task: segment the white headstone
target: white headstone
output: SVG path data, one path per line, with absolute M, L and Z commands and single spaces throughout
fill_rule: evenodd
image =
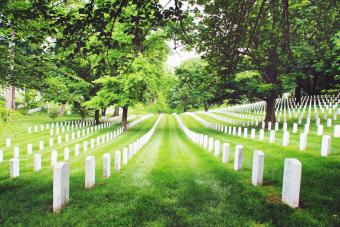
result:
M 209 139 L 208 151 L 210 152 L 213 151 L 214 140 L 211 136 Z
M 69 200 L 69 164 L 65 162 L 59 162 L 54 166 L 53 175 L 53 212 L 58 214 L 61 210 L 63 208 L 66 206 Z
M 228 143 L 224 143 L 223 145 L 223 149 L 222 154 L 223 152 L 222 157 L 222 162 L 224 163 L 228 163 L 230 150 L 230 145 Z
M 52 150 L 51 155 L 51 166 L 53 167 L 58 161 L 58 154 L 56 150 Z
M 128 162 L 128 148 L 124 147 L 123 150 L 123 160 L 122 161 L 123 165 L 126 165 Z
M 289 144 L 289 132 L 288 131 L 284 131 L 283 134 L 283 141 L 282 145 L 284 146 L 288 146 Z
M 220 152 L 220 141 L 219 140 L 215 140 L 214 149 L 214 156 L 218 157 Z
M 14 147 L 14 158 L 19 158 L 20 156 L 20 151 L 19 147 Z
M 264 163 L 264 155 L 262 151 L 254 151 L 253 157 L 252 174 L 252 184 L 255 186 L 262 185 L 263 181 Z
M 299 160 L 291 158 L 286 158 L 284 164 L 284 174 L 283 178 L 282 197 L 282 201 L 292 208 L 295 208 L 299 206 L 300 185 L 302 168 L 301 162 Z
M 121 155 L 120 151 L 116 151 L 115 154 L 115 172 L 119 172 L 121 165 Z
M 334 128 L 334 136 L 335 138 L 339 138 L 340 136 L 340 125 L 335 125 Z
M 75 156 L 78 156 L 79 155 L 80 145 L 79 144 L 75 144 L 74 153 L 75 151 Z
M 324 135 L 322 138 L 321 154 L 321 156 L 328 156 L 330 154 L 331 142 L 331 137 L 327 135 Z
M 34 171 L 38 171 L 41 170 L 41 154 L 35 154 L 34 157 Z
M 3 150 L 0 150 L 0 163 L 4 162 L 3 161 Z
M 108 178 L 110 177 L 111 169 L 110 171 L 111 167 L 110 169 L 111 155 L 109 153 L 105 153 L 103 156 L 103 174 L 104 178 Z
M 10 177 L 13 178 L 18 177 L 19 175 L 19 158 L 14 158 L 10 160 Z
M 7 148 L 11 147 L 11 139 L 10 138 L 6 138 L 6 146 Z
M 307 148 L 307 134 L 303 133 L 301 133 L 300 136 L 299 150 L 303 151 L 304 150 Z
M 323 125 L 319 124 L 318 127 L 317 135 L 319 136 L 323 135 Z
M 275 131 L 273 130 L 270 131 L 269 143 L 274 143 L 275 141 Z
M 255 139 L 256 133 L 255 129 L 253 127 L 251 130 L 251 139 Z
M 294 134 L 297 133 L 298 125 L 297 123 L 293 123 L 293 132 Z
M 243 156 L 243 146 L 241 145 L 236 145 L 235 149 L 234 166 L 234 170 L 236 171 L 241 170 L 242 166 Z
M 92 188 L 95 184 L 95 157 L 93 156 L 87 156 L 85 162 L 85 188 Z
M 64 150 L 64 159 L 65 161 L 69 160 L 69 155 L 70 151 L 69 147 L 65 147 Z
M 327 127 L 331 127 L 332 125 L 332 119 L 330 118 L 328 119 L 327 120 Z
M 260 129 L 259 138 L 260 141 L 264 140 L 264 130 L 262 129 Z
M 39 143 L 39 150 L 42 151 L 44 150 L 44 142 L 42 139 Z

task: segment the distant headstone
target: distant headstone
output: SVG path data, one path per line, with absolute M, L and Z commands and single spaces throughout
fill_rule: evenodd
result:
M 52 150 L 51 155 L 51 166 L 53 167 L 58 161 L 58 152 L 56 150 Z
M 340 125 L 335 125 L 334 130 L 334 136 L 335 138 L 339 138 L 340 136 Z
M 220 141 L 219 140 L 215 140 L 214 149 L 214 156 L 218 157 L 220 152 Z
M 301 133 L 300 136 L 299 149 L 300 151 L 304 151 L 307 147 L 307 134 L 305 133 Z
M 6 146 L 7 148 L 11 147 L 11 139 L 10 138 L 6 138 Z
M 14 158 L 10 160 L 10 177 L 13 178 L 18 177 L 19 175 L 19 158 Z
M 214 140 L 211 136 L 209 139 L 208 151 L 210 152 L 213 151 Z
M 318 127 L 317 134 L 318 136 L 322 136 L 323 134 L 323 125 L 319 124 Z
M 116 151 L 115 154 L 115 172 L 119 172 L 119 171 L 121 167 L 121 155 L 120 151 Z
M 273 130 L 270 131 L 269 143 L 274 143 L 275 141 L 275 131 Z
M 283 134 L 283 141 L 282 145 L 284 146 L 288 146 L 289 144 L 289 132 L 288 131 L 284 131 Z
M 123 149 L 123 157 L 122 164 L 125 165 L 128 163 L 128 149 L 129 148 L 125 147 Z
M 41 154 L 35 154 L 34 157 L 34 171 L 40 171 L 41 169 Z
M 69 147 L 65 147 L 64 150 L 64 159 L 65 161 L 69 160 L 69 155 L 70 151 Z

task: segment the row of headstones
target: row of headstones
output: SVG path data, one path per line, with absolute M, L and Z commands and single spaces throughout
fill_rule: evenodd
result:
M 239 137 L 243 136 L 244 138 L 248 138 L 248 128 L 225 126 L 220 126 L 212 128 L 214 129 L 214 130 L 229 134 L 230 135 L 239 136 Z M 331 146 L 331 136 L 327 135 L 323 135 L 322 139 L 321 150 L 321 156 L 327 156 L 330 154 Z M 299 150 L 304 151 L 307 147 L 307 143 L 308 131 L 305 130 L 304 132 L 300 134 L 299 149 Z M 289 132 L 284 130 L 283 135 L 282 142 L 282 146 L 288 146 L 289 144 Z M 271 129 L 269 136 L 269 143 L 274 143 L 275 141 L 275 131 Z M 338 138 L 339 136 L 340 138 L 340 125 L 337 125 L 334 129 L 334 137 Z M 256 137 L 256 129 L 252 128 L 251 131 L 250 135 L 250 139 L 255 139 Z M 264 135 L 265 133 L 263 129 L 260 129 L 259 134 L 259 140 L 262 141 L 264 140 Z M 297 129 L 295 126 L 293 130 L 294 135 L 297 131 Z M 321 136 L 323 132 L 323 130 L 319 130 L 320 134 Z
M 265 108 L 266 104 L 265 102 L 258 102 L 256 103 L 250 104 L 246 104 L 235 106 L 229 107 L 222 109 L 216 110 L 213 112 L 222 112 L 231 114 L 234 112 L 242 112 L 249 113 L 251 109 L 253 111 L 255 111 L 258 115 L 260 110 L 261 113 L 262 111 L 262 116 L 265 112 Z M 300 113 L 301 109 L 304 114 L 306 108 L 309 102 L 309 112 L 311 108 L 311 102 L 312 101 L 308 102 L 308 98 L 305 102 L 303 98 L 300 106 L 299 106 L 288 105 L 288 112 L 290 118 L 291 114 L 290 110 L 292 109 L 293 113 L 295 113 L 295 109 L 297 109 L 297 112 Z M 280 116 L 283 111 L 285 115 L 286 109 L 280 109 L 279 106 L 280 108 L 281 99 L 277 99 L 276 106 L 276 115 Z M 332 113 L 332 109 L 328 105 L 324 108 L 328 109 L 328 113 L 330 114 Z M 322 113 L 327 113 L 322 106 L 318 107 L 320 108 Z M 317 111 L 316 103 L 314 103 L 314 109 Z M 333 108 L 334 110 L 337 106 L 334 102 Z M 289 101 L 288 101 L 288 103 L 293 103 Z M 337 102 L 339 103 L 339 99 Z M 290 109 L 289 106 L 291 107 Z
M 68 127 L 66 126 L 73 127 L 83 127 L 87 126 L 92 125 L 96 122 L 95 121 L 91 119 L 85 119 L 83 120 L 76 120 L 62 121 L 49 123 L 31 126 L 28 126 L 27 131 L 29 133 L 33 132 L 42 131 L 45 129 L 47 129 L 47 130 L 51 128 L 51 129 L 61 127 Z
M 99 130 L 109 127 L 110 127 L 114 124 L 113 123 L 105 124 L 107 123 L 92 127 L 88 128 L 87 128 L 86 132 L 84 128 L 82 131 L 82 135 L 80 130 L 77 131 L 77 137 L 74 131 L 71 134 L 71 141 L 77 138 L 78 139 L 82 137 L 80 136 L 84 136 L 89 135 L 98 131 Z M 27 154 L 32 154 L 33 149 L 33 145 L 31 144 L 27 144 Z M 44 150 L 44 142 L 45 141 L 41 140 L 39 142 L 39 149 L 40 151 Z M 12 139 L 8 138 L 6 140 L 6 146 L 7 148 L 11 147 L 11 140 Z M 52 147 L 53 147 L 54 143 L 54 138 L 50 138 L 49 141 L 49 146 Z M 62 136 L 59 135 L 57 141 L 58 145 L 62 143 Z M 69 135 L 70 134 L 65 134 L 65 138 L 64 141 L 67 142 L 70 140 Z M 14 155 L 15 157 L 17 151 L 19 154 L 19 147 L 14 147 Z M 1 156 L 3 153 L 2 149 L 1 151 L 0 149 L 0 162 L 1 160 Z
M 298 207 L 299 203 L 300 185 L 302 166 L 300 162 L 296 159 L 286 158 L 284 164 L 284 172 L 282 192 L 282 201 L 288 205 L 294 208 Z M 206 135 L 197 133 L 192 131 L 186 127 L 179 117 L 175 115 L 179 124 L 181 128 L 185 133 L 192 141 L 206 149 L 210 152 L 214 151 L 214 156 L 219 158 L 220 154 L 220 141 L 213 138 Z M 252 183 L 254 186 L 258 186 L 262 185 L 263 181 L 264 165 L 264 153 L 261 151 L 255 150 L 253 155 L 252 176 Z M 243 158 L 243 145 L 236 145 L 235 149 L 234 164 L 234 170 L 239 172 L 242 168 Z M 228 163 L 229 160 L 230 146 L 228 143 L 224 143 L 222 149 L 222 163 Z
M 95 148 L 95 142 L 98 147 L 101 144 L 108 142 L 119 136 L 124 132 L 122 127 L 112 132 L 110 132 L 100 136 L 97 136 L 95 140 L 93 137 L 90 141 L 91 150 Z M 16 147 L 14 153 L 14 158 L 10 160 L 10 176 L 15 177 L 19 176 L 19 149 L 20 148 Z M 34 170 L 38 172 L 41 168 L 41 154 L 34 154 Z M 57 161 L 58 154 L 56 150 L 51 151 L 51 166 L 58 162 Z M 152 114 L 148 114 L 130 123 L 129 128 L 141 122 L 140 119 L 144 120 L 152 116 Z M 69 156 L 70 151 L 69 147 L 64 147 L 64 159 L 65 161 L 69 160 L 70 154 Z M 75 156 L 78 156 L 80 152 L 80 144 L 75 144 L 74 151 Z M 85 153 L 88 149 L 88 141 L 83 141 L 83 149 Z M 32 154 L 32 147 L 33 146 L 29 145 L 28 154 Z M 43 149 L 43 141 L 40 141 L 40 151 L 44 150 Z M 3 153 L 0 149 L 0 156 L 3 162 Z
M 123 132 L 122 128 L 120 128 L 112 132 L 110 132 L 100 136 L 97 136 L 96 139 L 92 138 L 89 142 L 84 140 L 83 145 L 83 151 L 86 152 L 88 151 L 88 146 L 90 142 L 90 148 L 93 149 L 97 146 L 98 146 L 107 142 L 109 142 L 122 134 Z M 10 178 L 14 178 L 19 176 L 19 167 L 20 169 L 19 160 L 19 151 L 18 147 L 14 147 L 14 158 L 10 160 Z M 41 169 L 42 154 L 35 154 L 34 157 L 34 171 L 40 171 Z M 58 151 L 52 149 L 51 154 L 51 166 L 53 167 L 58 161 Z M 69 160 L 70 156 L 70 148 L 65 146 L 64 151 L 64 161 L 65 161 Z M 75 144 L 74 149 L 74 155 L 75 157 L 79 156 L 80 152 L 80 144 Z M 3 155 L 2 151 L 0 151 L 0 157 Z M 28 153 L 31 154 L 32 152 Z
M 219 131 L 227 133 L 228 131 L 230 135 L 233 128 L 234 133 L 232 134 L 236 135 L 236 127 L 232 128 L 232 126 L 226 126 L 216 123 L 211 123 L 201 118 L 195 114 L 191 113 L 187 113 L 201 123 L 206 127 Z M 340 125 L 336 125 L 334 128 L 334 137 L 340 137 Z M 317 131 L 317 135 L 322 136 L 324 130 L 323 125 L 319 124 L 318 127 Z M 304 133 L 308 134 L 310 131 L 310 124 L 305 124 L 304 129 Z M 293 123 L 293 128 L 292 130 L 294 134 L 297 133 L 298 129 L 298 125 L 297 123 Z M 288 130 L 288 126 L 287 122 L 282 124 L 282 128 L 283 132 L 287 131 Z M 274 131 L 279 131 L 279 122 L 275 122 L 274 127 Z M 272 131 L 272 122 L 268 122 L 267 127 L 268 131 Z M 327 127 L 331 127 L 331 121 L 330 119 L 327 123 Z M 265 129 L 265 122 L 262 122 L 262 129 Z M 242 130 L 240 126 L 238 131 Z M 238 135 L 241 136 L 239 131 Z
M 68 162 L 59 162 L 54 166 L 53 179 L 53 213 L 59 213 L 63 207 L 67 205 L 69 201 L 69 182 L 70 170 Z M 121 168 L 121 165 L 126 165 L 131 158 L 150 140 L 160 120 L 163 115 L 160 115 L 156 121 L 151 129 L 145 134 L 128 146 L 123 148 L 123 157 L 120 151 L 115 151 L 115 156 L 114 171 L 119 172 Z M 95 156 L 88 156 L 85 160 L 85 188 L 89 189 L 95 186 Z M 106 152 L 103 156 L 103 177 L 108 179 L 111 175 L 111 154 Z

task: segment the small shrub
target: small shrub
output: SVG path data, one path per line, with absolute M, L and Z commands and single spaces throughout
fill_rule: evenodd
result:
M 0 117 L 1 123 L 6 124 L 11 120 L 13 115 L 13 111 L 9 110 L 5 108 L 0 108 Z
M 51 119 L 55 120 L 54 119 L 58 117 L 59 113 L 59 112 L 58 108 L 50 108 L 49 111 L 48 115 Z

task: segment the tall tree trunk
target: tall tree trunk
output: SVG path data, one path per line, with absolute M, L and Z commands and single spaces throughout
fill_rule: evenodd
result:
M 301 88 L 300 84 L 296 84 L 295 93 L 296 103 L 298 103 L 298 105 L 301 101 Z
M 103 108 L 102 111 L 102 116 L 106 116 L 106 108 Z
M 123 111 L 122 120 L 121 126 L 123 127 L 123 131 L 127 131 L 127 123 L 128 111 L 128 107 L 123 107 Z
M 9 65 L 9 72 L 7 76 L 7 83 L 8 81 L 7 87 L 5 93 L 6 108 L 11 109 L 15 109 L 15 86 L 11 85 L 11 77 L 13 76 L 14 68 L 15 47 L 15 35 L 16 37 L 15 31 L 12 30 L 10 34 L 10 37 L 8 45 L 8 49 Z
M 114 112 L 113 116 L 119 116 L 119 106 L 116 106 L 114 110 Z
M 209 106 L 205 101 L 204 104 L 204 108 L 205 112 L 208 112 L 209 108 Z
M 270 122 L 274 122 L 276 121 L 275 112 L 275 106 L 276 100 L 278 96 L 277 92 L 276 91 L 272 91 L 268 97 L 267 96 L 266 103 L 266 112 L 265 121 L 266 123 Z
M 95 124 L 99 124 L 100 123 L 99 118 L 99 110 L 95 110 Z

